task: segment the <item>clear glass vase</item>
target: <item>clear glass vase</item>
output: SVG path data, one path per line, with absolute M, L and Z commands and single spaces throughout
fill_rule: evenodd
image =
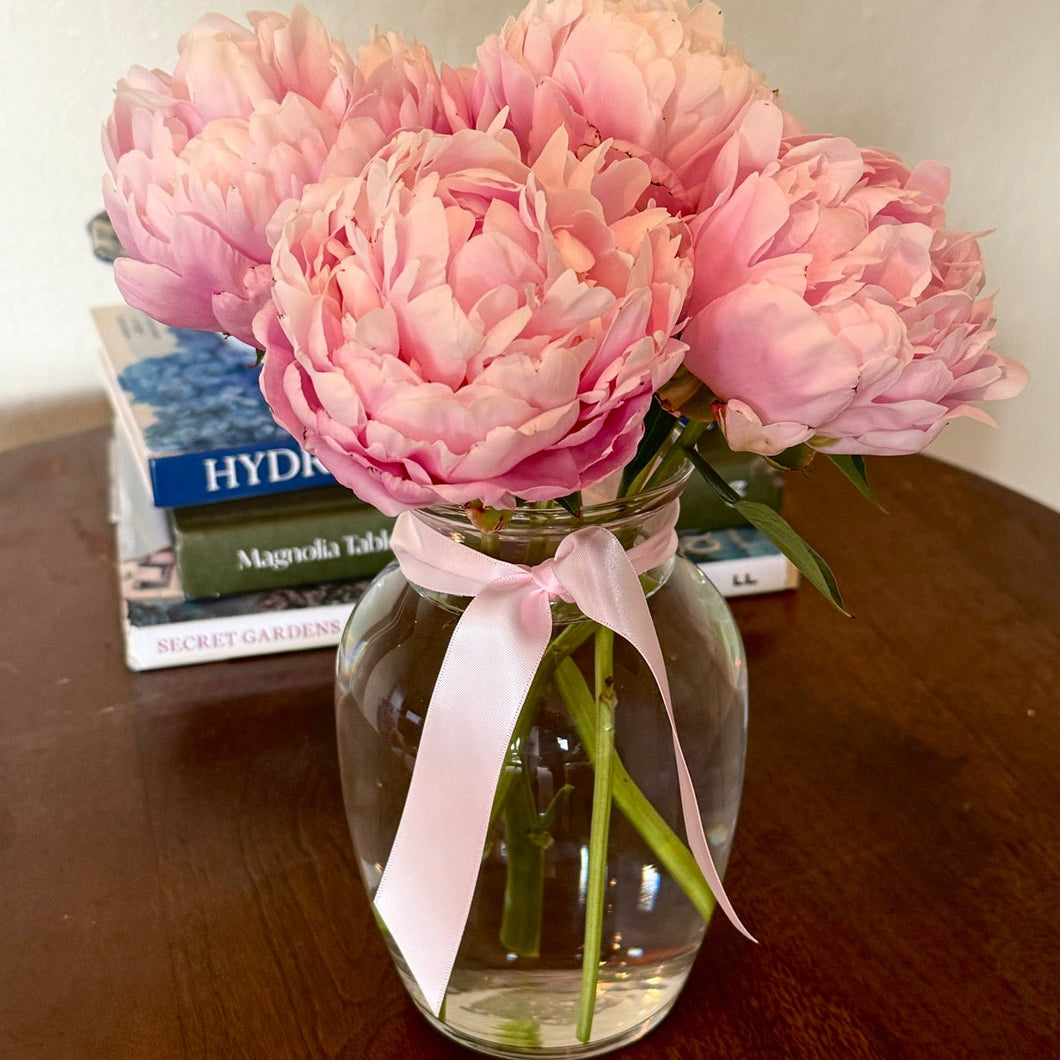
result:
M 666 1015 L 688 976 L 714 904 L 686 848 L 671 729 L 646 660 L 619 637 L 610 648 L 614 683 L 612 797 L 604 877 L 591 872 L 594 772 L 601 719 L 593 692 L 598 628 L 570 604 L 553 604 L 553 639 L 522 711 L 503 771 L 470 913 L 440 1018 L 431 1013 L 395 945 L 389 944 L 400 975 L 421 1012 L 444 1034 L 482 1053 L 506 1057 L 590 1056 L 614 1050 L 646 1033 Z M 466 598 L 442 596 L 408 583 L 395 563 L 379 575 L 356 608 L 342 637 L 337 660 L 337 732 L 345 806 L 368 897 L 375 895 L 398 828 L 434 683 Z M 724 873 L 740 801 L 746 738 L 746 673 L 741 641 L 726 602 L 696 566 L 678 556 L 640 576 L 665 659 L 676 721 L 714 863 Z M 688 479 L 683 474 L 659 489 L 584 510 L 580 520 L 559 507 L 517 509 L 507 527 L 489 534 L 474 528 L 462 508 L 438 507 L 418 513 L 431 527 L 508 562 L 535 565 L 554 553 L 565 536 L 589 522 L 604 525 L 628 548 L 645 536 Z M 594 877 L 604 893 L 595 988 L 590 985 L 591 1030 L 585 1023 L 586 910 Z M 483 668 L 502 664 L 501 659 L 481 659 Z

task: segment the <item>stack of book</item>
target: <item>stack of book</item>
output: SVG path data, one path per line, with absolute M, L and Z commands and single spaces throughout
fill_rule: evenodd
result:
M 117 530 L 126 660 L 131 669 L 140 670 L 336 644 L 353 604 L 369 580 L 392 559 L 388 541 L 393 519 L 360 502 L 275 424 L 259 392 L 255 350 L 222 336 L 166 327 L 125 306 L 94 310 L 106 389 L 115 413 L 112 452 L 112 514 Z
M 388 541 L 393 519 L 360 502 L 274 422 L 260 394 L 255 350 L 222 336 L 166 327 L 123 305 L 95 310 L 106 388 L 115 414 L 112 453 L 112 515 L 117 534 L 123 626 L 128 667 L 145 670 L 237 657 L 336 645 L 352 607 L 372 577 L 392 559 Z M 695 481 L 689 487 L 678 526 L 682 549 L 727 596 L 794 588 L 796 572 L 776 548 Z M 713 459 L 720 472 L 746 497 L 779 506 L 781 478 L 763 459 L 720 450 Z

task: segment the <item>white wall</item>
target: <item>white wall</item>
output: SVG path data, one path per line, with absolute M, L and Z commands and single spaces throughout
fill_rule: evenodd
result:
M 178 38 L 205 11 L 218 11 L 242 22 L 248 10 L 291 10 L 292 0 L 0 0 L 0 152 L 0 201 L 4 207 L 0 287 L 3 327 L 0 349 L 0 450 L 107 421 L 108 411 L 97 380 L 94 336 L 87 309 L 121 301 L 107 266 L 93 258 L 84 224 L 102 208 L 100 128 L 110 110 L 115 82 L 134 64 L 173 69 Z M 523 4 L 515 0 L 308 0 L 306 5 L 352 48 L 369 35 L 373 26 L 401 31 L 430 45 L 439 59 L 453 63 L 471 61 L 476 43 Z
M 950 164 L 955 174 L 949 214 L 952 228 L 997 229 L 983 244 L 991 288 L 998 290 L 999 346 L 1031 366 L 1032 381 L 1024 396 L 993 408 L 1000 432 L 972 423 L 951 426 L 932 451 L 1060 508 L 1060 385 L 1053 364 L 1060 298 L 1053 290 L 1060 275 L 1060 208 L 1056 203 L 1060 155 L 1060 68 L 1055 41 L 1060 38 L 1060 8 L 1048 0 L 1014 0 L 1003 6 L 981 0 L 733 0 L 725 6 L 729 39 L 743 48 L 810 130 L 848 135 L 860 143 L 893 149 L 911 162 L 930 157 Z M 229 0 L 0 0 L 0 76 L 5 102 L 0 123 L 5 164 L 0 167 L 0 200 L 5 206 L 6 250 L 0 262 L 0 304 L 4 308 L 0 382 L 0 450 L 104 421 L 108 413 L 97 382 L 88 306 L 120 300 L 106 266 L 92 258 L 84 224 L 101 207 L 99 128 L 109 110 L 113 84 L 133 63 L 172 68 L 177 37 L 205 10 L 217 10 L 238 19 L 255 6 L 289 8 L 286 0 L 258 4 Z M 517 0 L 311 0 L 307 5 L 352 47 L 376 24 L 417 37 L 450 63 L 471 60 L 476 42 L 522 4 Z
M 725 6 L 727 38 L 743 48 L 751 62 L 766 73 L 808 130 L 847 135 L 862 145 L 888 148 L 912 162 L 932 157 L 951 166 L 954 186 L 947 207 L 950 228 L 994 232 L 982 241 L 989 290 L 997 291 L 998 348 L 1029 366 L 1032 379 L 1018 399 L 989 406 L 999 431 L 969 421 L 951 424 L 931 448 L 932 454 L 976 471 L 1060 509 L 1060 373 L 1057 369 L 1056 343 L 1060 330 L 1060 51 L 1060 6 L 1052 0 L 1013 0 L 1001 5 L 981 0 L 734 0 Z

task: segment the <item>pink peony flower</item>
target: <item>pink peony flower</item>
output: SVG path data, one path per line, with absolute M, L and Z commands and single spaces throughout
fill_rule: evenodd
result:
M 631 158 L 606 166 L 600 149 L 578 160 L 560 129 L 528 169 L 510 132 L 466 130 L 452 134 L 400 132 L 358 177 L 311 186 L 287 214 L 273 255 L 274 297 L 255 322 L 266 353 L 261 386 L 277 419 L 359 497 L 388 513 L 439 502 L 511 506 L 517 496 L 530 501 L 556 498 L 600 480 L 632 458 L 653 390 L 675 371 L 686 347 L 673 338 L 691 278 L 686 228 L 662 209 L 633 210 L 651 180 L 646 165 Z
M 254 316 L 267 300 L 271 280 L 269 222 L 281 202 L 300 196 L 305 185 L 333 174 L 355 174 L 405 120 L 445 129 L 467 125 L 469 72 L 444 71 L 444 85 L 426 50 L 391 35 L 364 48 L 360 68 L 320 22 L 299 6 L 289 19 L 279 14 L 251 14 L 251 30 L 218 15 L 205 16 L 180 42 L 178 62 L 172 75 L 135 68 L 118 86 L 116 104 L 104 132 L 104 149 L 111 175 L 104 182 L 105 205 L 129 257 L 115 264 L 115 277 L 126 301 L 166 324 L 229 332 L 252 344 Z
M 438 70 L 428 49 L 414 42 L 407 42 L 393 32 L 382 35 L 374 34 L 371 41 L 357 50 L 357 66 L 366 81 L 361 95 L 350 113 L 374 118 L 389 135 L 400 129 L 427 129 L 444 132 L 455 132 L 472 126 L 471 94 L 475 73 L 471 67 L 450 68 L 444 64 Z
M 358 49 L 356 62 L 357 82 L 355 97 L 347 109 L 334 144 L 320 173 L 321 180 L 339 176 L 351 177 L 359 175 L 370 160 L 398 130 L 426 129 L 446 133 L 473 127 L 470 95 L 475 73 L 470 67 L 451 68 L 445 65 L 438 70 L 428 49 L 414 42 L 408 42 L 395 33 L 377 34 Z
M 701 210 L 741 177 L 775 159 L 785 120 L 760 75 L 723 41 L 721 11 L 708 1 L 691 6 L 683 0 L 532 0 L 518 16 L 509 20 L 500 35 L 488 37 L 478 50 L 479 69 L 473 95 L 481 120 L 490 120 L 507 107 L 507 124 L 532 160 L 555 128 L 563 126 L 575 151 L 612 139 L 612 152 L 642 158 L 651 168 L 654 198 L 679 213 Z
M 1025 384 L 1026 370 L 990 347 L 994 334 L 990 299 L 979 299 L 984 281 L 976 238 L 943 229 L 949 171 L 938 163 L 923 163 L 911 171 L 893 156 L 859 148 L 845 139 L 798 137 L 785 143 L 779 162 L 745 179 L 727 196 L 692 222 L 696 276 L 689 302 L 690 320 L 681 337 L 691 345 L 684 366 L 718 397 L 717 413 L 731 448 L 774 455 L 801 442 L 832 453 L 903 454 L 920 451 L 952 419 L 966 415 L 992 422 L 970 402 L 1014 396 Z
M 119 238 L 130 256 L 116 263 L 115 277 L 126 301 L 166 324 L 227 331 L 253 342 L 252 317 L 268 296 L 270 250 L 265 228 L 279 203 L 319 177 L 356 83 L 355 67 L 342 45 L 329 37 L 321 23 L 298 7 L 290 19 L 276 14 L 251 15 L 252 30 L 213 14 L 199 21 L 179 42 L 179 59 L 172 75 L 135 68 L 118 86 L 116 104 L 104 132 L 104 149 L 111 175 L 104 182 L 104 201 Z

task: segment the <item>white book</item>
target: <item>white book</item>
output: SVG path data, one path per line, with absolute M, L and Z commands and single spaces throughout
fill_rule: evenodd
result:
M 173 599 L 176 566 L 169 550 L 139 560 L 123 562 L 121 572 L 126 658 L 129 669 L 139 671 L 316 648 L 336 646 L 355 603 L 367 583 L 335 584 L 315 595 L 313 587 L 194 602 Z
M 700 532 L 684 530 L 679 532 L 680 551 L 701 569 L 725 597 L 734 597 L 770 593 L 795 589 L 799 583 L 799 571 L 768 538 L 751 526 L 738 526 L 725 529 Z

